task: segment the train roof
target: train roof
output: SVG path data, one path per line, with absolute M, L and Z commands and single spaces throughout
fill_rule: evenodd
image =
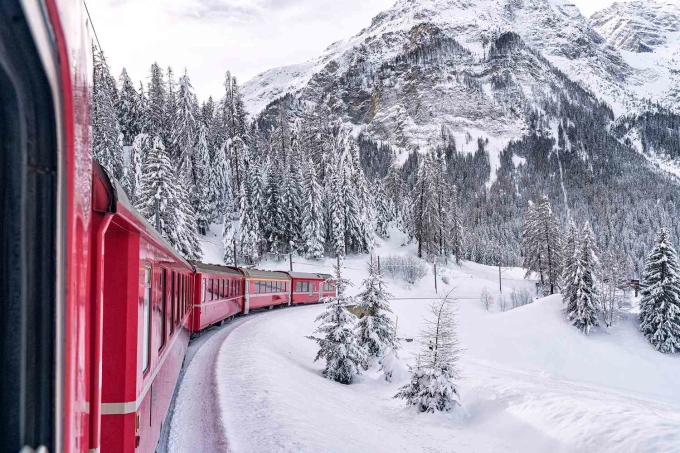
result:
M 143 226 L 145 232 L 166 249 L 180 262 L 193 269 L 193 266 L 141 215 L 129 200 L 123 187 L 114 177 L 110 176 L 104 167 L 94 161 L 94 170 L 100 177 L 103 176 L 107 179 L 100 179 L 101 183 L 108 185 L 111 190 L 108 210 L 114 214 L 118 213 L 118 205 L 122 205 L 133 216 L 135 221 L 139 223 L 137 227 Z
M 243 273 L 234 267 L 219 265 L 204 263 L 197 261 L 190 260 L 189 262 L 193 265 L 197 272 L 210 273 L 214 273 L 226 275 L 233 276 L 243 277 Z
M 289 280 L 291 279 L 288 273 L 279 271 L 266 271 L 264 270 L 239 268 L 245 275 L 249 277 L 271 279 Z
M 309 279 L 321 279 L 325 280 L 332 279 L 332 275 L 323 273 L 315 273 L 295 272 L 287 272 L 292 278 Z

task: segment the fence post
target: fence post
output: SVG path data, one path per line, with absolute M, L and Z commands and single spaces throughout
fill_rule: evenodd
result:
M 293 252 L 289 253 L 289 262 L 290 272 L 293 272 L 293 264 L 292 253 Z

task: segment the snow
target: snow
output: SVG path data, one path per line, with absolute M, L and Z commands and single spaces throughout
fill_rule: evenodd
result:
M 200 438 L 215 440 L 205 414 L 220 418 L 229 452 L 412 452 L 416 451 L 497 452 L 569 452 L 573 451 L 670 452 L 680 444 L 680 356 L 656 353 L 637 330 L 637 315 L 624 311 L 611 329 L 595 328 L 587 338 L 568 323 L 562 311 L 564 306 L 559 295 L 543 298 L 523 307 L 501 313 L 496 303 L 488 313 L 478 299 L 483 287 L 498 298 L 498 268 L 465 262 L 459 267 L 451 264 L 438 266 L 438 292 L 451 292 L 457 299 L 458 322 L 463 354 L 460 364 L 464 377 L 460 384 L 462 407 L 446 414 L 419 414 L 407 408 L 403 401 L 392 398 L 409 377 L 398 372 L 391 383 L 385 381 L 377 363 L 348 387 L 321 377 L 322 362 L 313 363 L 317 345 L 305 337 L 315 330 L 314 318 L 326 308 L 320 305 L 285 308 L 248 317 L 215 334 L 194 357 L 179 394 L 169 452 L 213 451 Z M 391 303 L 402 348 L 400 359 L 413 366 L 419 347 L 417 339 L 431 299 L 436 297 L 432 267 L 427 276 L 413 285 L 387 279 L 387 290 L 396 297 Z M 358 294 L 360 282 L 365 278 L 368 255 L 347 258 L 343 275 L 355 283 L 349 294 Z M 502 268 L 504 296 L 514 289 L 526 288 L 534 292 L 535 280 L 524 280 L 523 268 Z M 414 253 L 414 245 L 400 246 L 402 238 L 396 234 L 388 241 L 379 240 L 375 255 Z M 333 260 L 310 261 L 295 257 L 293 268 L 331 273 Z M 288 262 L 268 261 L 262 268 L 287 269 Z M 206 385 L 217 385 L 206 394 Z

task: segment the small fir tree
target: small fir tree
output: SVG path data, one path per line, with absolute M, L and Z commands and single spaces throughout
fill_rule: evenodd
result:
M 346 306 L 353 302 L 353 298 L 346 295 L 346 289 L 351 283 L 341 276 L 341 264 L 339 260 L 335 267 L 335 272 L 337 296 L 330 299 L 329 304 L 325 312 L 315 319 L 322 324 L 314 332 L 322 335 L 322 337 L 308 336 L 320 346 L 314 362 L 323 358 L 327 363 L 322 374 L 327 378 L 343 384 L 351 384 L 357 375 L 361 375 L 361 369 L 367 369 L 367 353 L 359 344 L 355 331 L 356 317 L 347 310 Z
M 357 307 L 363 313 L 357 325 L 357 332 L 359 343 L 371 357 L 381 358 L 388 348 L 393 348 L 396 344 L 396 332 L 394 324 L 388 315 L 391 311 L 389 303 L 390 293 L 385 290 L 385 283 L 381 269 L 371 260 L 368 264 L 368 276 L 363 282 L 363 291 L 357 296 L 359 300 Z
M 663 353 L 674 353 L 680 351 L 680 269 L 678 262 L 677 253 L 670 241 L 669 234 L 666 229 L 662 229 L 655 244 L 646 261 L 640 303 L 639 328 L 646 338 L 655 349 Z
M 588 222 L 584 226 L 581 238 L 578 259 L 574 267 L 571 279 L 573 299 L 568 301 L 567 314 L 572 324 L 587 335 L 593 327 L 599 325 L 598 317 L 599 297 L 596 285 L 596 278 L 599 262 L 597 255 L 594 234 Z
M 452 305 L 447 296 L 440 301 L 433 303 L 430 308 L 432 317 L 426 320 L 426 326 L 421 335 L 422 352 L 417 361 L 415 367 L 411 368 L 411 379 L 409 383 L 401 388 L 394 398 L 406 399 L 408 405 L 415 407 L 421 412 L 449 411 L 458 404 L 459 395 L 458 386 L 456 382 L 460 377 L 457 365 L 460 354 L 459 342 L 456 331 L 456 320 Z

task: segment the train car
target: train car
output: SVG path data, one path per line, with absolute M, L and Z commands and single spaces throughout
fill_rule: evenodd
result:
M 194 289 L 194 269 L 133 207 L 118 182 L 110 178 L 102 168 L 94 163 L 92 221 L 98 226 L 97 249 L 101 251 L 95 267 L 95 282 L 93 288 L 92 362 L 99 365 L 92 372 L 93 382 L 101 382 L 101 387 L 93 386 L 90 401 L 90 451 L 104 451 L 113 453 L 154 452 L 167 414 L 189 342 Z
M 196 333 L 212 325 L 216 324 L 236 315 L 245 313 L 245 300 L 244 296 L 245 276 L 243 272 L 237 268 L 207 264 L 195 261 L 190 262 L 195 267 L 194 284 L 194 300 L 192 322 L 192 332 Z
M 87 452 L 89 448 L 88 412 L 91 370 L 89 334 L 93 223 L 91 219 L 91 159 L 89 102 L 91 81 L 92 46 L 83 3 L 79 0 L 1 0 L 0 6 L 0 220 L 0 303 L 3 315 L 0 319 L 0 367 L 3 371 L 0 399 L 3 414 L 0 426 L 0 452 L 30 451 L 41 446 L 52 452 Z
M 243 272 L 245 281 L 245 305 L 243 314 L 247 314 L 252 310 L 262 308 L 273 308 L 276 306 L 287 305 L 291 305 L 291 279 L 285 272 L 271 271 L 266 271 L 251 269 L 239 269 Z
M 327 274 L 296 272 L 288 272 L 287 274 L 291 277 L 292 289 L 292 305 L 302 304 L 317 303 L 322 299 L 326 297 L 334 297 L 336 293 L 334 282 L 331 275 Z

